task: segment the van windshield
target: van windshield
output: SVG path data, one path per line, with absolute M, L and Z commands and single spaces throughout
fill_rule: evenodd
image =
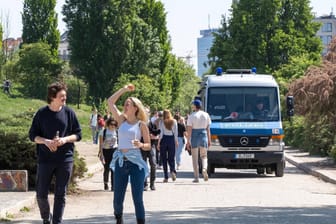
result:
M 253 121 L 257 122 L 270 121 L 279 121 L 280 117 L 280 111 L 278 99 L 277 87 L 213 87 L 208 89 L 207 105 L 206 109 L 210 116 L 212 121 L 231 122 Z

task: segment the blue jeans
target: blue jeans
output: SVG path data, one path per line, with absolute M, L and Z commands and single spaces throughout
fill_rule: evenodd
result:
M 96 126 L 90 126 L 91 130 L 93 144 L 97 144 L 98 143 L 97 134 Z
M 54 198 L 53 219 L 52 223 L 57 224 L 62 223 L 62 217 L 64 212 L 65 202 L 65 197 L 68 183 L 72 174 L 73 162 L 63 162 L 65 163 L 47 164 L 38 164 L 36 193 L 37 201 L 40 211 L 41 218 L 44 220 L 48 220 L 50 216 L 50 207 L 48 199 L 48 194 L 51 182 L 53 175 L 55 175 L 55 189 Z
M 119 167 L 119 162 L 117 161 L 115 166 L 114 177 L 114 200 L 113 198 L 114 212 L 115 216 L 121 216 L 123 213 L 123 204 L 125 196 L 127 186 L 129 178 L 130 177 L 132 197 L 133 197 L 133 201 L 135 208 L 136 219 L 145 219 L 145 212 L 143 200 L 144 181 L 145 177 L 145 172 L 142 168 L 141 171 L 137 165 L 129 161 L 124 161 L 123 167 Z
M 183 151 L 185 148 L 185 146 L 184 137 L 178 137 L 178 146 L 176 152 L 176 163 L 177 165 L 181 165 L 181 155 Z

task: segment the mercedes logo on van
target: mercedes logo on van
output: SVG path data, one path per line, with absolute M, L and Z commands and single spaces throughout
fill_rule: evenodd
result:
M 249 141 L 247 137 L 241 137 L 240 140 L 240 144 L 244 146 L 248 145 Z

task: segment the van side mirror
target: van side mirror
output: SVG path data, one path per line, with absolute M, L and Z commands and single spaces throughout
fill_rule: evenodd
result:
M 294 100 L 293 96 L 287 96 L 286 100 L 287 110 L 287 114 L 290 118 L 291 117 L 294 115 Z

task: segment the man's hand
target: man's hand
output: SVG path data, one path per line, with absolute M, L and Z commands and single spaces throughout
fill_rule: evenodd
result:
M 57 150 L 58 144 L 57 140 L 53 140 L 47 139 L 44 141 L 44 144 L 48 147 L 51 152 L 56 152 Z
M 187 151 L 191 151 L 191 145 L 189 141 L 188 141 L 186 145 L 186 149 Z
M 61 137 L 63 138 L 58 138 L 54 140 L 57 142 L 57 146 L 61 146 L 67 143 L 67 138 L 65 137 Z

